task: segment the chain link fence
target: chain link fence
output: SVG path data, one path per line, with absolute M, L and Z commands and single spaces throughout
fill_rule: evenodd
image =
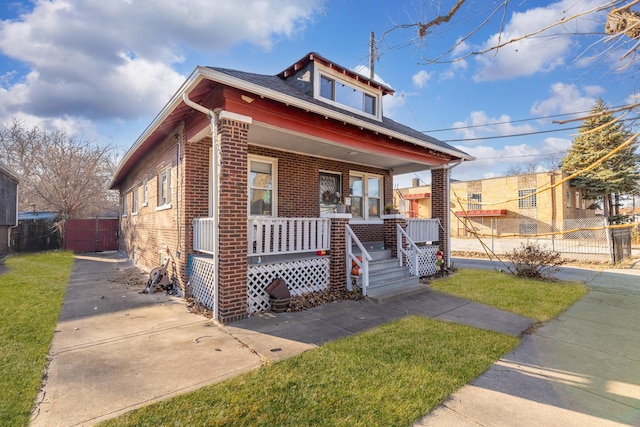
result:
M 554 225 L 529 218 L 514 219 L 498 218 L 466 219 L 466 224 L 458 224 L 458 228 L 452 231 L 452 251 L 482 251 L 489 250 L 496 253 L 507 253 L 527 242 L 536 242 L 562 254 L 567 257 L 604 261 L 618 262 L 631 256 L 631 236 L 634 225 L 630 224 L 622 226 L 609 226 L 606 219 L 601 217 L 566 220 Z

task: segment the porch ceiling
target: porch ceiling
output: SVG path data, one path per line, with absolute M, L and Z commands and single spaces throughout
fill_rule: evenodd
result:
M 306 155 L 390 170 L 392 175 L 423 171 L 436 165 L 424 163 L 419 163 L 401 156 L 402 152 L 395 156 L 385 153 L 384 155 L 357 148 L 349 147 L 330 141 L 276 128 L 254 121 L 250 127 L 248 138 L 250 144 L 272 148 Z

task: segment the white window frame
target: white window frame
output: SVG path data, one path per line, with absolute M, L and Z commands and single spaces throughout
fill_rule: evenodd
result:
M 139 186 L 136 186 L 132 191 L 132 215 L 136 215 L 138 214 L 139 206 L 139 193 L 138 195 L 139 190 Z
M 122 197 L 122 209 L 121 216 L 123 217 L 127 217 L 128 215 L 128 192 L 126 193 L 124 193 Z
M 349 183 L 350 191 L 349 197 L 352 203 L 355 196 L 355 198 L 361 197 L 352 195 L 351 188 L 351 177 L 358 177 L 362 179 L 363 187 L 363 192 L 361 205 L 362 211 L 362 216 L 354 217 L 351 221 L 360 223 L 364 222 L 375 223 L 383 222 L 382 218 L 384 202 L 384 176 L 376 174 L 367 173 L 358 171 L 349 171 Z M 378 197 L 378 216 L 369 216 L 369 200 L 368 181 L 373 178 L 374 179 L 378 179 L 380 187 L 379 189 L 380 193 L 380 197 Z
M 537 208 L 537 198 L 536 189 L 518 189 L 518 207 L 522 209 L 529 208 Z
M 467 210 L 482 210 L 482 193 L 468 193 L 467 196 Z
M 143 182 L 142 187 L 142 207 L 144 207 L 148 206 L 148 180 L 145 179 Z
M 166 167 L 158 172 L 157 179 L 157 205 L 156 210 L 160 210 L 169 209 L 173 206 L 171 205 L 172 185 L 172 178 L 171 167 Z M 163 177 L 166 177 L 166 190 L 163 184 Z
M 271 217 L 277 217 L 278 213 L 278 195 L 277 191 L 278 185 L 278 159 L 270 157 L 253 155 L 248 155 L 247 172 L 247 215 L 250 217 L 264 216 Z M 272 210 L 271 215 L 257 215 L 251 214 L 251 199 L 250 201 L 252 187 L 251 182 L 251 163 L 253 162 L 267 163 L 271 164 L 272 178 L 271 176 L 272 184 L 270 189 L 271 191 L 271 196 Z
M 318 99 L 342 109 L 356 113 L 365 117 L 374 118 L 378 120 L 382 120 L 382 97 L 380 92 L 371 90 L 369 87 L 356 81 L 346 80 L 342 74 L 332 69 L 318 65 L 314 71 L 314 98 Z M 336 101 L 336 91 L 335 84 L 339 84 L 349 87 L 362 94 L 362 106 L 358 109 Z M 321 88 L 322 76 L 335 82 L 334 83 L 332 98 L 327 98 L 321 95 Z M 374 99 L 374 110 L 373 114 L 365 112 L 365 95 Z
M 323 195 L 319 193 L 319 205 L 320 217 L 326 217 L 327 213 L 327 210 L 330 210 L 332 214 L 337 208 L 338 202 L 338 198 L 336 197 L 334 192 L 333 196 L 333 200 L 329 202 L 323 200 Z M 338 177 L 338 187 L 335 191 L 341 194 L 340 201 L 345 202 L 345 197 L 342 193 L 342 189 L 343 177 L 341 172 L 332 171 L 326 170 L 319 170 L 318 173 L 319 180 L 321 175 L 330 175 Z

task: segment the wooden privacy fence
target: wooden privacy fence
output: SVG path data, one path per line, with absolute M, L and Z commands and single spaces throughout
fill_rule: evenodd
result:
M 64 222 L 64 249 L 75 252 L 97 252 L 118 250 L 118 219 L 104 218 L 93 218 L 91 219 L 69 219 Z

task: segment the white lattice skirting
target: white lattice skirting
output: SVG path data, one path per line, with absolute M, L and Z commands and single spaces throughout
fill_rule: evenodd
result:
M 308 292 L 316 292 L 326 290 L 329 284 L 329 257 L 308 259 L 292 261 L 281 263 L 253 265 L 248 267 L 248 283 L 247 293 L 248 313 L 270 310 L 269 296 L 265 289 L 273 280 L 279 277 L 285 281 L 291 295 L 298 296 Z
M 286 282 L 291 295 L 298 296 L 308 292 L 316 292 L 326 290 L 329 284 L 329 257 L 292 261 L 281 263 L 253 265 L 248 267 L 247 294 L 248 313 L 270 310 L 269 296 L 264 289 L 275 279 L 279 277 Z M 214 307 L 214 271 L 212 257 L 194 257 L 191 270 L 190 283 L 193 297 L 200 303 L 210 309 Z
M 190 283 L 192 290 L 192 295 L 195 299 L 197 301 L 209 309 L 213 309 L 214 305 L 214 268 L 213 259 L 210 257 L 193 257 L 192 262 L 190 281 Z
M 418 277 L 431 276 L 436 274 L 436 252 L 439 246 L 434 245 L 430 246 L 424 246 L 420 247 L 421 252 L 418 256 Z M 407 257 L 407 265 L 411 267 L 411 271 L 413 271 L 413 250 L 410 250 L 411 255 Z

